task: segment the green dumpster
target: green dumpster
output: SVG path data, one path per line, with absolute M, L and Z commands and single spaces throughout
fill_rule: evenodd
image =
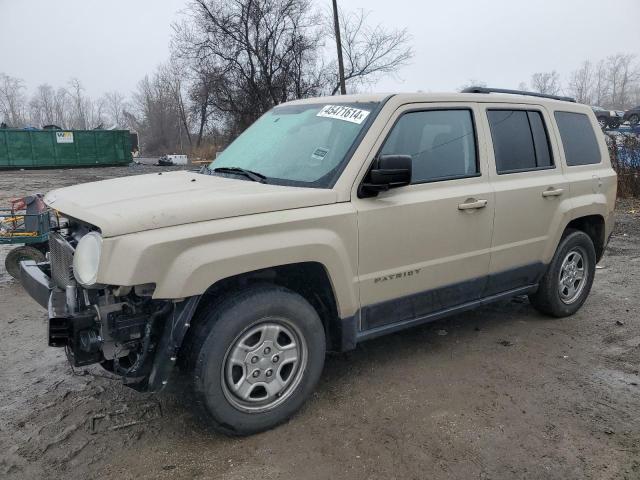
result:
M 61 168 L 99 166 L 116 166 L 127 165 L 132 161 L 130 132 L 126 130 L 36 130 L 0 129 L 0 169 L 37 168 Z

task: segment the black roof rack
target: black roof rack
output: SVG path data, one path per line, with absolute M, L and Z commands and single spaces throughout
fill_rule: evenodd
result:
M 575 99 L 571 97 L 551 95 L 534 92 L 523 91 L 519 90 L 504 89 L 487 87 L 475 87 L 471 86 L 462 90 L 462 93 L 499 93 L 531 96 L 545 98 L 576 103 Z

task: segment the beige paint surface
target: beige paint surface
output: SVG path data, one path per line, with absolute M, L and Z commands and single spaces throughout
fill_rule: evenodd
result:
M 616 178 L 610 164 L 603 135 L 597 133 L 603 161 L 598 165 L 567 167 L 553 116 L 555 109 L 589 114 L 595 131 L 599 132 L 594 115 L 588 106 L 523 96 L 474 94 L 400 94 L 389 98 L 332 190 L 276 186 L 183 172 L 116 179 L 57 190 L 47 195 L 48 204 L 62 212 L 100 227 L 105 242 L 97 281 L 112 285 L 156 284 L 155 298 L 179 298 L 202 293 L 212 284 L 229 276 L 278 265 L 311 261 L 322 263 L 329 274 L 341 317 L 352 315 L 362 306 L 536 262 L 549 263 L 567 222 L 584 215 L 603 215 L 607 236 L 613 228 L 612 214 L 615 200 Z M 402 187 L 369 199 L 359 199 L 356 191 L 393 123 L 406 109 L 462 106 L 473 109 L 476 120 L 481 176 Z M 497 105 L 541 110 L 549 128 L 556 169 L 497 176 L 485 108 Z M 487 206 L 481 210 L 459 211 L 457 205 L 469 199 L 487 199 Z M 419 274 L 406 275 L 384 288 L 374 280 L 380 276 L 417 270 Z M 383 100 L 386 95 L 340 96 L 347 102 Z M 561 197 L 542 197 L 542 192 L 549 188 L 563 188 Z M 336 103 L 336 97 L 298 101 L 292 103 Z

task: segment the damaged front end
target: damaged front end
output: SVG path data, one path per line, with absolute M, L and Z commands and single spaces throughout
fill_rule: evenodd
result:
M 91 274 L 91 263 L 96 263 L 91 247 L 87 247 L 89 237 L 94 236 L 93 244 L 100 241 L 99 232 L 88 225 L 73 219 L 66 219 L 64 223 L 49 235 L 49 251 L 46 262 L 21 261 L 21 282 L 26 291 L 48 311 L 48 344 L 53 347 L 63 347 L 71 364 L 77 367 L 97 363 L 122 378 L 125 384 L 139 391 L 158 391 L 166 384 L 178 351 L 200 297 L 191 297 L 180 301 L 152 299 L 154 285 L 114 286 L 97 284 Z M 79 262 L 76 254 L 86 256 Z

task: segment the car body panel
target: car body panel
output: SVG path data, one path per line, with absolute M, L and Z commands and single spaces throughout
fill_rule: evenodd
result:
M 481 174 L 473 177 L 416 184 L 382 193 L 372 198 L 358 198 L 357 187 L 352 190 L 352 203 L 358 211 L 359 245 L 359 276 L 360 298 L 362 306 L 372 305 L 395 298 L 438 289 L 450 285 L 473 280 L 482 284 L 488 273 L 494 204 L 492 189 L 488 181 L 484 136 L 477 133 L 479 159 Z M 411 103 L 399 106 L 388 119 L 387 125 L 378 135 L 367 165 L 373 160 L 396 121 L 405 113 L 416 111 L 466 108 L 472 110 L 475 117 L 477 107 L 466 103 L 435 103 Z M 458 206 L 471 198 L 487 200 L 486 207 L 476 210 L 459 210 Z M 471 295 L 481 295 L 482 287 Z
M 44 199 L 47 205 L 68 215 L 99 227 L 104 238 L 143 231 L 232 217 L 335 203 L 337 195 L 330 189 L 303 188 L 264 184 L 237 178 L 228 178 L 185 171 L 125 177 L 77 185 L 49 192 Z
M 320 262 L 328 273 L 341 319 L 352 316 L 369 305 L 479 279 L 479 285 L 491 275 L 501 275 L 534 265 L 549 264 L 566 224 L 581 215 L 602 215 L 610 234 L 615 193 L 615 179 L 593 111 L 587 106 L 535 97 L 501 94 L 418 94 L 343 96 L 341 102 L 383 102 L 382 107 L 332 189 L 287 187 L 185 172 L 135 177 L 75 186 L 51 192 L 46 199 L 53 208 L 100 228 L 104 237 L 98 280 L 101 284 L 130 286 L 155 283 L 154 299 L 177 299 L 202 294 L 219 280 L 264 268 L 301 262 Z M 481 172 L 478 177 L 411 185 L 366 199 L 358 198 L 358 188 L 392 124 L 404 110 L 420 108 L 456 108 L 460 106 L 474 110 Z M 545 117 L 557 168 L 506 175 L 496 175 L 490 133 L 484 110 L 491 105 L 539 109 Z M 600 145 L 603 162 L 597 166 L 566 167 L 553 114 L 554 110 L 575 111 L 589 115 Z M 487 199 L 487 208 L 473 213 L 460 212 L 455 205 L 473 197 Z M 544 199 L 541 192 L 550 187 L 564 188 L 562 197 Z M 290 103 L 331 103 L 336 97 L 298 100 Z M 395 281 L 383 282 L 375 279 L 395 275 Z M 488 293 L 481 288 L 471 296 Z M 419 269 L 420 275 L 404 274 Z
M 236 275 L 269 267 L 310 261 L 322 263 L 328 273 L 341 317 L 352 316 L 359 307 L 356 280 L 357 258 L 357 222 L 354 208 L 348 203 L 335 203 L 327 206 L 296 209 L 208 221 L 141 232 L 104 239 L 102 260 L 98 280 L 101 284 L 130 286 L 155 282 L 154 299 L 182 298 L 203 293 L 218 281 Z

